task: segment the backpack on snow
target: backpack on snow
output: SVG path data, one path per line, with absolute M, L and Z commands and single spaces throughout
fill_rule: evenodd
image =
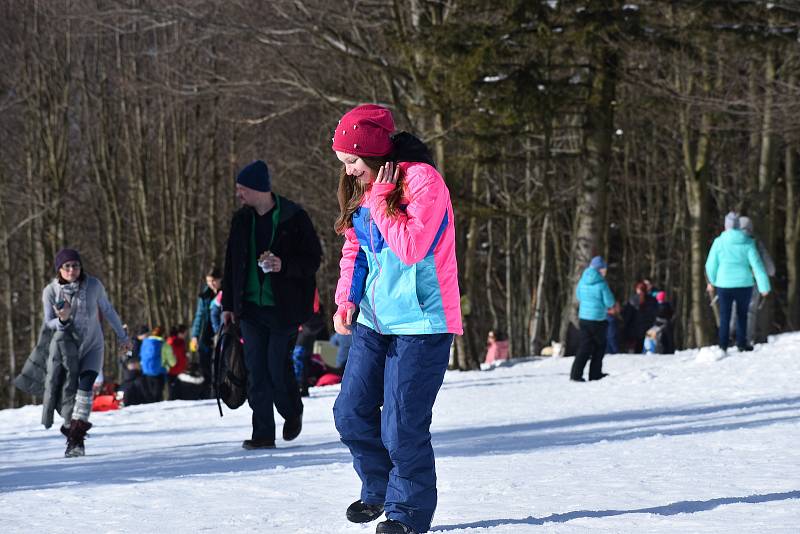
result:
M 220 399 L 231 409 L 238 409 L 247 399 L 247 372 L 244 360 L 244 356 L 239 326 L 232 322 L 223 327 L 216 344 L 214 355 L 214 382 L 217 402 L 221 418 L 223 414 Z

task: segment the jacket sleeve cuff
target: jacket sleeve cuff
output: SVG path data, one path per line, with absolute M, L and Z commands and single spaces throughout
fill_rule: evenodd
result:
M 385 201 L 386 197 L 395 189 L 396 185 L 392 183 L 383 183 L 377 184 L 377 183 L 372 185 L 371 196 L 371 203 L 375 206 L 379 205 L 381 202 Z
M 356 307 L 354 303 L 348 301 L 344 303 L 338 305 L 337 311 L 336 311 L 335 315 L 339 315 L 342 319 L 346 318 L 347 312 L 349 310 L 354 310 Z

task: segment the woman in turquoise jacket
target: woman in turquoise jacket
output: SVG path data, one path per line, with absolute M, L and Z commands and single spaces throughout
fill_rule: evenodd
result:
M 607 323 L 606 318 L 608 309 L 614 306 L 615 300 L 605 278 L 608 266 L 600 255 L 591 259 L 589 267 L 583 272 L 576 289 L 576 296 L 579 303 L 579 318 L 580 338 L 579 349 L 572 366 L 570 380 L 580 382 L 585 382 L 582 376 L 587 360 L 591 358 L 589 373 L 589 380 L 598 380 L 607 375 L 602 372 L 602 362 L 605 352 L 607 333 Z
M 754 240 L 740 229 L 738 215 L 732 212 L 725 217 L 725 230 L 714 240 L 707 259 L 705 267 L 709 283 L 709 290 L 716 290 L 719 300 L 720 321 L 719 328 L 719 347 L 727 351 L 732 305 L 736 303 L 737 315 L 736 336 L 737 346 L 741 352 L 752 350 L 752 346 L 747 343 L 747 312 L 754 284 L 757 283 L 760 294 L 766 296 L 771 289 L 769 279 L 761 260 Z

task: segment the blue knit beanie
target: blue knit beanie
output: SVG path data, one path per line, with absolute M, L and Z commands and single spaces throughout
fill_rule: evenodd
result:
M 261 192 L 267 192 L 271 191 L 270 174 L 266 163 L 261 160 L 256 160 L 245 167 L 240 171 L 237 177 L 236 182 L 241 185 L 253 190 Z
M 596 256 L 592 258 L 592 259 L 589 266 L 597 270 L 607 268 L 607 265 L 602 256 Z

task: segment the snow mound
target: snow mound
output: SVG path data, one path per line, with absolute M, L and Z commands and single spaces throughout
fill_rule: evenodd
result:
M 703 347 L 697 350 L 696 361 L 701 362 L 708 363 L 718 361 L 723 359 L 727 357 L 727 353 L 718 346 L 714 345 L 715 346 L 709 346 Z

